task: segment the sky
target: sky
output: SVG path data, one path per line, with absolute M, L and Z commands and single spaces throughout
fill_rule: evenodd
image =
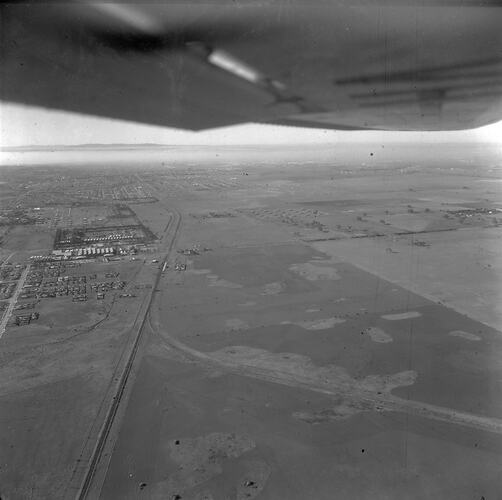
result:
M 0 147 L 7 147 L 94 144 L 134 144 L 153 143 L 169 145 L 240 145 L 261 144 L 265 145 L 304 144 L 334 144 L 340 142 L 364 141 L 379 142 L 407 141 L 420 142 L 463 142 L 468 141 L 502 143 L 502 121 L 492 125 L 468 131 L 440 132 L 415 132 L 339 131 L 253 124 L 247 124 L 204 131 L 194 132 L 91 116 L 36 107 L 0 102 Z

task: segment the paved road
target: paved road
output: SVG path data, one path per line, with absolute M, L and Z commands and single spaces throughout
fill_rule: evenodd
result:
M 18 283 L 13 295 L 9 300 L 9 304 L 5 311 L 0 324 L 0 340 L 5 332 L 6 326 L 14 308 L 17 301 L 18 297 L 21 292 L 30 269 L 30 265 L 28 264 L 18 281 Z

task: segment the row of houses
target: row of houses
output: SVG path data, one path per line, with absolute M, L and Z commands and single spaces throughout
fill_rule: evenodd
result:
M 78 248 L 73 248 L 62 250 L 53 250 L 53 255 L 67 257 L 75 257 L 80 258 L 100 256 L 107 257 L 115 255 L 115 249 L 112 247 L 100 247 L 88 246 L 90 247 Z

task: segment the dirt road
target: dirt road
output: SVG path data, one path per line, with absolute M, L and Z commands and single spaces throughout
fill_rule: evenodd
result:
M 210 353 L 200 352 L 172 337 L 159 324 L 156 312 L 149 320 L 152 330 L 159 332 L 166 343 L 172 348 L 201 363 L 220 367 L 237 374 L 279 384 L 313 391 L 338 398 L 342 397 L 355 408 L 355 413 L 359 409 L 378 411 L 394 411 L 429 419 L 468 427 L 480 430 L 502 434 L 502 420 L 500 419 L 463 412 L 448 408 L 417 401 L 404 399 L 391 394 L 392 389 L 400 385 L 410 385 L 414 380 L 404 380 L 399 384 L 399 373 L 396 381 L 385 384 L 370 377 L 360 380 L 353 379 L 338 367 L 316 367 L 309 362 L 308 358 L 288 353 L 274 354 L 264 350 L 237 346 Z

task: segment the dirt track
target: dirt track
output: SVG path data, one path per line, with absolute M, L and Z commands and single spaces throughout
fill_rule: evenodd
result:
M 344 370 L 337 367 L 316 367 L 305 357 L 287 353 L 272 354 L 267 351 L 238 346 L 211 353 L 204 353 L 192 348 L 169 335 L 160 329 L 156 320 L 149 317 L 150 325 L 153 331 L 162 332 L 162 337 L 169 347 L 178 351 L 199 362 L 218 366 L 237 374 L 279 384 L 313 391 L 339 398 L 341 396 L 357 408 L 362 406 L 373 411 L 395 411 L 430 419 L 468 427 L 480 430 L 502 434 L 502 420 L 495 418 L 477 415 L 417 401 L 403 399 L 391 394 L 392 389 L 399 386 L 412 384 L 414 380 L 405 372 L 395 375 L 396 379 L 387 383 L 367 377 L 361 381 L 350 378 Z

